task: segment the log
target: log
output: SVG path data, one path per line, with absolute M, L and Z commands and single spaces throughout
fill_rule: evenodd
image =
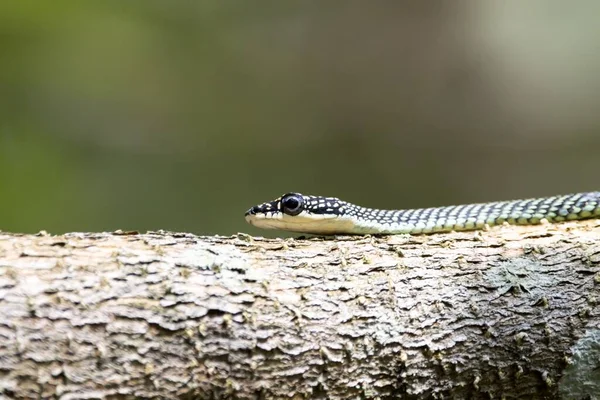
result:
M 0 398 L 113 399 L 117 398 L 224 399 L 270 399 L 557 398 L 593 398 L 600 393 L 600 308 L 600 220 L 523 227 L 505 226 L 482 231 L 413 236 L 351 236 L 324 238 L 268 239 L 240 234 L 230 237 L 161 232 L 70 233 L 65 235 L 0 233 Z

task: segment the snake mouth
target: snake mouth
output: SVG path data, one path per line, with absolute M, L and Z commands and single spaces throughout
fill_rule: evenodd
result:
M 344 219 L 332 214 L 312 214 L 305 211 L 295 216 L 291 216 L 281 212 L 254 213 L 249 210 L 246 214 L 245 219 L 248 223 L 256 227 L 264 229 L 272 229 L 303 233 L 320 234 L 330 234 L 341 233 L 351 228 L 352 222 Z
M 247 213 L 246 211 L 245 218 L 246 222 L 251 223 L 249 224 L 255 225 L 255 222 L 260 220 L 264 220 L 266 218 L 261 218 L 254 214 L 249 211 Z

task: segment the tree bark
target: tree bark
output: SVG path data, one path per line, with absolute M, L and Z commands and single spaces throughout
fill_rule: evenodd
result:
M 57 236 L 0 233 L 0 398 L 116 399 L 127 398 L 271 399 L 276 398 L 354 399 L 441 398 L 594 398 L 600 394 L 600 315 L 598 306 L 600 275 L 600 220 L 525 227 L 499 227 L 486 231 L 414 236 L 367 236 L 302 239 L 263 239 L 240 234 L 233 237 L 207 237 L 161 232 L 146 233 L 75 233 Z

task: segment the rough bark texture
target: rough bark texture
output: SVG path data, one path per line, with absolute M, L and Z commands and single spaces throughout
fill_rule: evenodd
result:
M 59 236 L 0 234 L 0 398 L 187 398 L 214 399 L 328 398 L 332 399 L 457 398 L 594 398 L 600 391 L 600 315 L 598 306 L 600 275 L 600 224 L 599 220 L 530 227 L 501 227 L 485 232 L 450 233 L 425 236 L 352 237 L 270 240 L 240 235 L 233 237 L 207 237 L 159 232 L 144 234 L 100 234 L 78 233 Z

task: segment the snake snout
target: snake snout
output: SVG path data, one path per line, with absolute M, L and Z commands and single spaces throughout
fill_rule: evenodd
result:
M 264 214 L 272 212 L 276 210 L 276 205 L 272 203 L 265 203 L 257 205 L 256 205 L 250 208 L 245 214 L 246 216 L 253 215 L 257 215 Z

